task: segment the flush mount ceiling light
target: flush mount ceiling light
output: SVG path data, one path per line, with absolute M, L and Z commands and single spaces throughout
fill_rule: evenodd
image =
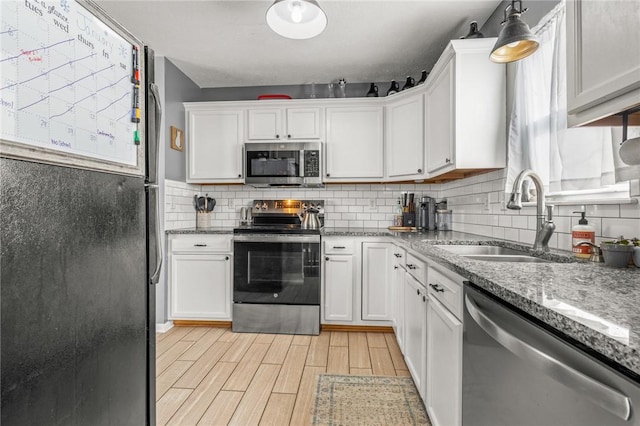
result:
M 326 15 L 315 0 L 276 0 L 266 12 L 266 19 L 267 23 L 272 30 L 281 36 L 292 39 L 308 39 L 316 36 L 323 32 L 327 24 L 327 19 Z
M 491 61 L 499 63 L 508 63 L 522 59 L 530 55 L 536 51 L 539 45 L 537 37 L 533 35 L 528 25 L 520 19 L 521 14 L 526 12 L 527 8 L 523 9 L 521 0 L 512 0 L 505 10 L 502 25 L 504 25 L 500 33 L 490 56 Z M 520 6 L 516 8 L 516 3 Z

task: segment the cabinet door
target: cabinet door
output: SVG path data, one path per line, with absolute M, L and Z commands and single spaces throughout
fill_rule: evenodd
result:
M 383 160 L 383 107 L 331 107 L 326 110 L 327 135 L 326 146 L 326 181 L 336 180 L 341 181 L 355 180 L 360 181 L 373 179 L 378 181 L 384 177 Z
M 401 351 L 404 353 L 404 281 L 406 272 L 404 268 L 404 255 L 405 251 L 394 246 L 391 251 L 391 257 L 389 262 L 393 265 L 391 282 L 394 308 L 393 306 L 393 326 L 396 339 Z
M 425 385 L 426 355 L 426 326 L 427 318 L 426 307 L 427 303 L 426 292 L 419 282 L 414 279 L 408 272 L 405 276 L 405 292 L 404 303 L 405 319 L 404 323 L 405 329 L 404 335 L 405 341 L 405 349 L 404 354 L 406 363 L 412 376 L 420 395 L 424 397 Z
M 392 245 L 388 243 L 383 243 L 365 242 L 363 245 L 363 265 L 362 288 L 362 320 L 380 320 L 391 321 L 393 318 L 393 304 L 391 280 L 391 263 L 389 263 L 390 254 L 392 250 Z
M 187 111 L 187 125 L 188 143 L 186 147 L 187 153 L 187 182 L 192 183 L 204 182 L 209 183 L 225 182 L 230 183 L 242 182 L 242 170 L 243 110 L 219 110 L 215 111 L 197 110 Z
M 426 123 L 427 171 L 432 172 L 450 165 L 453 163 L 453 147 L 454 139 L 453 126 L 454 122 L 453 81 L 453 60 L 442 69 L 438 75 L 434 76 L 426 92 Z
M 385 120 L 387 140 L 386 151 L 387 177 L 421 178 L 424 173 L 424 147 L 425 143 L 424 130 L 425 125 L 424 102 L 424 95 L 421 93 L 391 104 L 387 107 Z
M 434 426 L 443 425 L 452 426 L 461 425 L 461 413 L 462 409 L 461 398 L 462 350 L 462 340 L 463 328 L 462 323 L 436 300 L 430 298 L 427 310 L 428 331 L 427 336 L 427 376 L 426 405 L 429 417 Z
M 353 260 L 353 256 L 349 255 L 334 255 L 332 256 L 325 256 L 324 287 L 324 319 L 330 321 L 353 321 L 353 285 L 354 281 Z
M 222 255 L 178 254 L 170 256 L 170 293 L 171 319 L 231 320 L 231 255 Z
M 260 109 L 252 109 L 248 110 L 248 140 L 269 140 L 286 139 L 286 135 L 282 135 L 282 129 L 281 125 L 282 121 L 282 113 L 280 108 L 262 108 Z
M 569 114 L 576 113 L 606 102 L 640 87 L 640 32 L 638 28 L 640 13 L 640 1 L 615 1 L 603 0 L 589 1 L 573 0 L 567 2 L 567 98 Z M 589 117 L 595 119 L 613 114 L 637 104 L 640 98 L 637 93 L 621 103 L 614 101 L 608 107 L 600 108 L 598 112 Z
M 319 139 L 321 136 L 321 129 L 320 108 L 289 108 L 286 110 L 287 126 L 287 133 L 286 137 L 293 140 L 308 139 Z

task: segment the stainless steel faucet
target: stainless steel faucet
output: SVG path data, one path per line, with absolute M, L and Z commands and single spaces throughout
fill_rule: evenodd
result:
M 542 251 L 549 252 L 548 242 L 555 229 L 555 225 L 552 219 L 552 205 L 547 206 L 547 213 L 545 217 L 545 207 L 544 186 L 540 177 L 530 169 L 525 169 L 519 173 L 514 182 L 512 193 L 510 199 L 507 204 L 507 208 L 516 210 L 520 210 L 523 206 L 521 201 L 523 184 L 527 177 L 532 180 L 536 188 L 537 212 L 537 220 L 536 235 L 533 247 L 533 251 Z

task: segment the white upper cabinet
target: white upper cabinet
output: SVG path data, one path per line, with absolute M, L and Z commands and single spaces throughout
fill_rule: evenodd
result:
M 426 94 L 427 104 L 426 124 L 427 154 L 427 171 L 431 173 L 452 164 L 453 154 L 453 131 L 452 124 L 454 116 L 453 105 L 453 93 L 451 85 L 453 76 L 453 60 L 438 70 L 437 74 L 433 75 Z
M 361 100 L 359 105 L 339 107 L 327 107 L 326 112 L 326 148 L 325 181 L 367 181 L 375 180 L 380 181 L 384 178 L 383 157 L 383 106 L 364 106 Z
M 407 179 L 422 178 L 424 174 L 424 147 L 425 143 L 424 128 L 424 94 L 420 92 L 408 96 L 404 96 L 399 100 L 390 102 L 386 107 L 385 127 L 386 131 L 386 154 L 387 174 L 388 178 L 400 178 Z
M 319 139 L 322 133 L 321 128 L 321 109 L 313 107 L 299 108 L 252 108 L 248 110 L 248 140 L 280 140 L 278 141 L 313 139 Z
M 187 175 L 185 180 L 189 183 L 236 183 L 243 182 L 242 167 L 243 117 L 245 112 L 241 109 L 225 108 L 218 108 L 202 103 L 196 104 L 185 104 L 187 133 L 186 155 L 187 161 L 186 171 Z
M 640 21 L 640 1 L 628 1 L 592 0 L 588 1 L 568 0 L 567 5 L 567 85 L 568 125 L 575 126 L 588 123 L 620 112 L 640 103 L 640 32 L 638 28 Z
M 287 138 L 292 140 L 309 139 L 317 139 L 321 138 L 322 132 L 322 114 L 320 108 L 287 108 L 286 112 L 287 134 Z
M 434 67 L 427 81 L 426 106 L 426 136 L 428 177 L 433 178 L 455 170 L 457 176 L 450 177 L 463 177 L 464 173 L 475 170 L 501 168 L 506 166 L 506 68 L 504 64 L 497 64 L 489 61 L 489 54 L 495 42 L 495 38 L 482 39 L 452 40 L 446 48 Z
M 282 117 L 282 110 L 278 108 L 263 108 L 259 109 L 248 109 L 248 133 L 247 138 L 250 140 L 270 140 L 283 138 Z

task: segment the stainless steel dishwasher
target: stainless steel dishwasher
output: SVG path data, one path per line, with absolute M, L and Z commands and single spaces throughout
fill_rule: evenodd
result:
M 462 416 L 464 425 L 478 425 L 587 426 L 640 425 L 640 413 L 634 413 L 640 406 L 640 384 L 546 330 L 511 307 L 487 295 L 473 284 L 466 282 L 464 290 L 463 377 Z

